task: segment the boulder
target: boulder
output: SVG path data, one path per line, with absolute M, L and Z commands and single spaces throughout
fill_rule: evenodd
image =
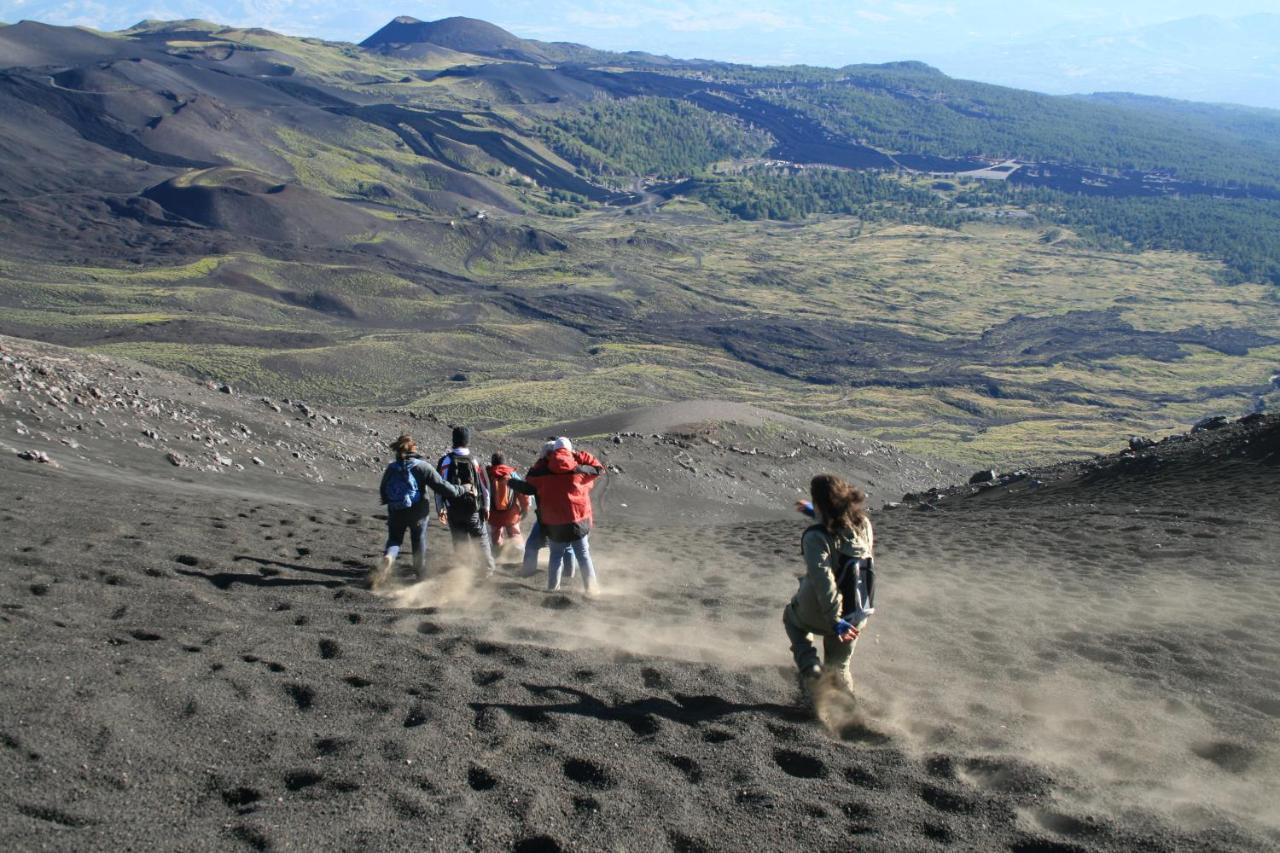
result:
M 998 477 L 997 472 L 993 469 L 988 469 L 974 473 L 969 480 L 969 484 L 975 484 L 990 483 L 996 481 Z
M 1227 417 L 1219 415 L 1206 417 L 1196 422 L 1193 426 L 1191 431 L 1193 434 L 1208 431 L 1220 429 L 1228 425 Z
M 1135 452 L 1155 446 L 1156 442 L 1149 438 L 1135 435 L 1128 438 L 1128 446 L 1130 450 Z

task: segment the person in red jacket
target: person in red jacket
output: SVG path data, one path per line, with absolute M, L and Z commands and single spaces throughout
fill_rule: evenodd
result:
M 490 537 L 495 554 L 501 552 L 504 544 L 509 543 L 512 548 L 522 551 L 524 546 L 519 523 L 528 513 L 530 497 L 511 488 L 510 481 L 517 469 L 507 464 L 503 453 L 495 452 L 491 457 L 491 463 L 486 469 L 490 495 L 490 508 L 487 520 L 490 530 Z
M 551 550 L 547 590 L 559 590 L 562 559 L 566 550 L 571 549 L 579 564 L 585 590 L 591 596 L 598 591 L 597 576 L 590 556 L 588 538 L 593 521 L 590 494 L 597 478 L 604 472 L 603 462 L 584 450 L 575 452 L 569 439 L 561 437 L 556 439 L 550 452 L 528 471 L 523 481 L 514 479 L 509 481 L 512 488 L 524 494 L 537 495 L 540 521 Z

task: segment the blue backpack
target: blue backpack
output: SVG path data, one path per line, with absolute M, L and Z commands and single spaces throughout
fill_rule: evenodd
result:
M 394 469 L 386 487 L 389 508 L 409 508 L 415 505 L 421 497 L 421 489 L 413 470 L 413 460 L 392 462 L 389 468 Z

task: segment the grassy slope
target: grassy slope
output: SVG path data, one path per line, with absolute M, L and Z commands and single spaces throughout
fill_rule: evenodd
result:
M 997 399 L 974 389 L 815 386 L 744 364 L 715 346 L 691 340 L 644 341 L 644 316 L 658 320 L 686 312 L 714 311 L 726 299 L 755 314 L 817 325 L 834 318 L 891 326 L 925 338 L 965 340 L 1017 315 L 1116 308 L 1139 330 L 1176 331 L 1193 325 L 1280 329 L 1280 309 L 1266 287 L 1219 285 L 1213 263 L 1175 253 L 1112 254 L 1041 244 L 1038 231 L 992 225 L 952 232 L 894 225 L 856 234 L 851 222 L 833 220 L 796 227 L 751 223 L 679 224 L 678 232 L 691 254 L 659 263 L 600 238 L 636 233 L 631 218 L 604 215 L 581 221 L 573 257 L 486 265 L 486 277 L 499 289 L 532 301 L 546 297 L 570 306 L 583 297 L 605 295 L 631 304 L 641 320 L 634 330 L 603 325 L 591 335 L 511 313 L 480 294 L 433 295 L 411 282 L 387 274 L 244 257 L 213 258 L 175 269 L 134 272 L 3 265 L 6 314 L 35 327 L 116 330 L 132 325 L 198 317 L 211 325 L 265 332 L 307 332 L 328 338 L 327 345 L 300 348 L 98 339 L 94 348 L 271 392 L 353 403 L 412 404 L 451 419 L 501 422 L 512 431 L 672 399 L 729 398 L 856 428 L 915 450 L 968 461 L 1087 452 L 1113 447 L 1126 433 L 1170 431 L 1207 413 L 1244 411 L 1280 361 L 1280 347 L 1261 347 L 1241 357 L 1189 346 L 1181 360 L 1165 362 L 1135 355 L 1031 367 L 996 358 L 972 368 L 1013 387 L 1034 389 L 1048 382 L 1072 383 L 1076 393 Z M 267 297 L 211 286 L 203 277 L 225 263 L 282 292 L 306 286 L 340 297 L 361 315 L 359 324 Z M 662 234 L 661 218 L 646 224 L 643 234 Z

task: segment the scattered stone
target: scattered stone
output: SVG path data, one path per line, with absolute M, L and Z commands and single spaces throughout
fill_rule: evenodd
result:
M 178 453 L 171 451 L 166 454 L 166 458 L 170 463 L 176 467 L 185 467 L 187 464 L 185 457 Z
M 1149 438 L 1135 435 L 1128 438 L 1128 446 L 1130 450 L 1135 452 L 1155 446 L 1156 442 Z
M 18 457 L 25 460 L 37 462 L 43 464 L 47 464 L 53 467 L 61 467 L 43 451 L 37 451 L 25 450 L 17 453 Z
M 994 468 L 975 472 L 968 481 L 970 485 L 977 484 L 994 482 L 998 479 L 998 475 Z
M 450 377 L 450 381 L 455 382 L 465 382 L 469 381 L 467 375 L 463 373 L 455 373 Z
M 253 464 L 257 466 L 262 466 L 266 464 L 264 462 L 260 457 L 254 456 L 251 460 Z
M 1228 425 L 1228 420 L 1224 415 L 1206 417 L 1196 422 L 1191 429 L 1192 434 L 1220 429 Z
M 229 467 L 233 464 L 233 460 L 229 457 L 224 456 L 217 454 L 214 455 L 215 460 L 220 466 Z
M 229 384 L 223 383 L 217 389 L 222 393 L 227 394 L 233 394 L 233 388 Z

